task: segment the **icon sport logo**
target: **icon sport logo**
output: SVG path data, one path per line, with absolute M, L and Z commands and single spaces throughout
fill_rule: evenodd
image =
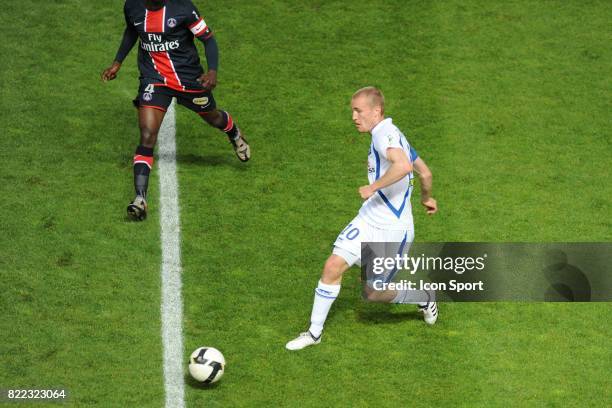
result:
M 172 18 L 169 18 L 167 21 L 167 26 L 171 28 L 174 28 L 177 24 L 177 23 L 176 19 Z

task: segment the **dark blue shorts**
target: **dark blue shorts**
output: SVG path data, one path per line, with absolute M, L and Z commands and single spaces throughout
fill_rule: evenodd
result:
M 149 107 L 160 110 L 166 111 L 174 96 L 178 103 L 199 114 L 202 114 L 216 109 L 216 103 L 211 91 L 203 88 L 200 90 L 191 90 L 179 91 L 168 87 L 162 84 L 149 83 L 142 81 L 138 91 L 138 96 L 133 100 L 133 104 L 137 107 Z

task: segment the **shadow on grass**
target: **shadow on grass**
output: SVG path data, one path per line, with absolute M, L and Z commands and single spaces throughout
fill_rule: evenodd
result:
M 200 155 L 190 154 L 178 154 L 176 158 L 178 164 L 189 164 L 201 166 L 225 166 L 234 168 L 238 170 L 243 171 L 247 169 L 246 163 L 241 162 L 233 153 L 228 152 L 223 154 Z
M 197 381 L 187 373 L 184 376 L 185 384 L 191 388 L 193 389 L 202 390 L 211 390 L 215 389 L 219 386 L 219 382 L 218 382 L 211 384 L 204 384 Z
M 358 321 L 379 324 L 395 324 L 411 320 L 422 320 L 423 318 L 422 314 L 415 310 L 398 312 L 390 310 L 387 308 L 381 307 L 371 308 L 367 307 L 356 311 Z

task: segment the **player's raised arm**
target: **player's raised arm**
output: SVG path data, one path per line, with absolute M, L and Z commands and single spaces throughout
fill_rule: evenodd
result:
M 393 184 L 402 179 L 412 171 L 413 167 L 409 159 L 403 149 L 399 148 L 391 147 L 386 149 L 386 158 L 391 164 L 388 170 L 377 180 L 372 184 L 360 187 L 359 191 L 362 198 L 367 199 L 377 191 Z
M 138 39 L 138 34 L 128 20 L 126 15 L 126 27 L 123 34 L 122 40 L 112 65 L 102 72 L 101 78 L 104 82 L 115 79 L 123 61 L 127 56 L 135 44 Z
M 413 163 L 414 169 L 417 173 L 420 181 L 421 187 L 421 202 L 426 208 L 427 213 L 431 215 L 437 212 L 437 204 L 436 200 L 432 196 L 432 173 L 426 164 L 421 158 L 417 156 Z

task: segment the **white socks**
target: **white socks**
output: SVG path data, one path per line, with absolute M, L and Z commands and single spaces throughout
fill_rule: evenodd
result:
M 429 298 L 431 296 L 427 292 L 423 291 L 410 291 L 406 289 L 402 290 L 398 290 L 395 298 L 390 303 L 411 304 L 416 304 L 420 306 L 426 306 L 428 302 L 420 301 L 421 302 L 413 300 L 417 298 L 421 299 L 425 298 Z M 419 296 L 414 295 L 419 292 L 423 292 L 423 295 Z M 412 300 L 408 298 L 412 296 Z
M 311 315 L 311 325 L 309 329 L 310 333 L 316 338 L 320 337 L 326 319 L 331 306 L 338 295 L 340 291 L 341 285 L 331 285 L 325 284 L 319 281 L 315 293 L 313 307 Z

